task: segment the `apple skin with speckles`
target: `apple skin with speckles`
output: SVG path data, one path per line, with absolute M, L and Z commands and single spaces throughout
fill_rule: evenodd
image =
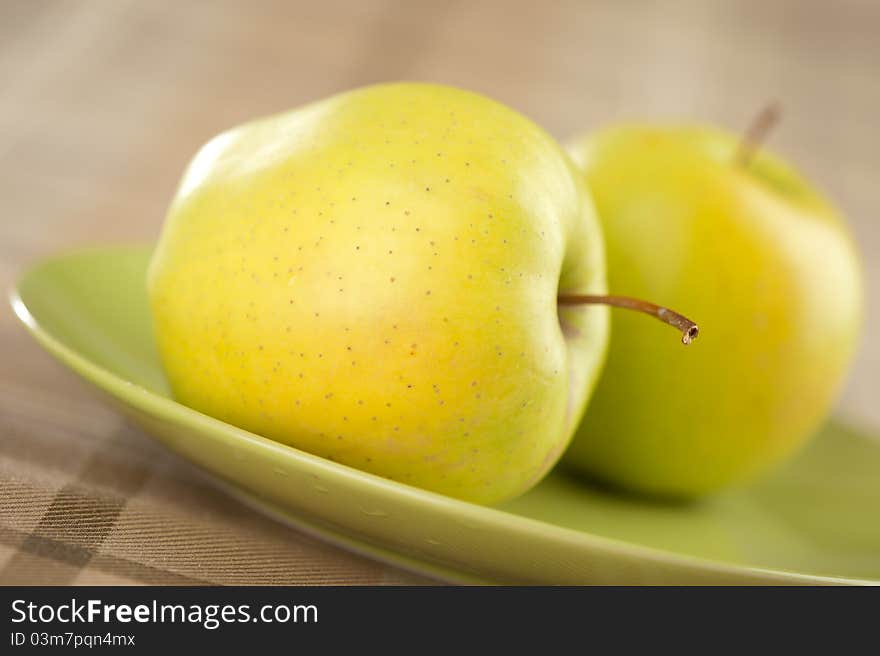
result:
M 480 95 L 444 86 L 400 83 L 362 88 L 230 130 L 206 144 L 190 164 L 173 201 L 149 269 L 147 280 L 157 346 L 175 398 L 192 408 L 268 438 L 391 479 L 466 500 L 490 504 L 525 492 L 555 464 L 570 440 L 602 366 L 608 337 L 608 309 L 598 306 L 557 309 L 557 293 L 605 293 L 604 247 L 590 197 L 568 156 L 551 137 L 519 113 Z
M 644 297 L 686 314 L 700 324 L 700 338 L 688 349 L 666 336 L 666 327 L 628 312 L 614 312 L 607 365 L 566 457 L 567 464 L 613 484 L 646 494 L 685 498 L 699 497 L 756 477 L 787 458 L 814 433 L 836 399 L 856 347 L 862 316 L 862 281 L 858 257 L 844 221 L 835 208 L 786 162 L 766 150 L 759 150 L 744 164 L 740 158 L 741 138 L 710 126 L 615 125 L 573 142 L 571 150 L 593 194 L 605 238 L 610 293 Z

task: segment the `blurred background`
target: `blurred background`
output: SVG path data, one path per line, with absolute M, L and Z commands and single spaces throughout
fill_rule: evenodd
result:
M 880 222 L 877 217 L 880 174 L 880 4 L 872 0 L 637 1 L 471 1 L 324 0 L 318 2 L 211 0 L 189 2 L 113 0 L 0 0 L 0 199 L 0 275 L 5 286 L 24 263 L 55 250 L 85 243 L 154 240 L 182 168 L 198 146 L 216 132 L 254 117 L 290 108 L 358 85 L 401 79 L 437 81 L 474 89 L 519 109 L 561 139 L 618 119 L 656 118 L 714 122 L 740 131 L 761 105 L 774 98 L 784 106 L 784 119 L 768 143 L 789 158 L 834 199 L 849 218 L 864 256 L 869 296 L 866 337 L 841 406 L 854 420 L 880 426 L 880 404 L 876 403 L 880 358 L 880 321 Z M 22 343 L 4 363 L 5 382 L 35 354 L 4 310 L 2 338 Z
M 864 258 L 868 299 L 864 341 L 839 409 L 856 423 L 880 428 L 880 339 L 880 199 L 880 3 L 873 0 L 616 1 L 344 0 L 301 2 L 278 0 L 150 0 L 0 0 L 0 285 L 7 289 L 20 269 L 38 257 L 84 244 L 154 240 L 182 169 L 195 150 L 213 134 L 248 119 L 286 109 L 360 85 L 402 79 L 444 82 L 481 92 L 519 109 L 561 139 L 615 120 L 644 118 L 712 122 L 739 132 L 769 99 L 781 102 L 785 117 L 768 141 L 836 201 L 849 220 Z M 4 307 L 0 316 L 0 423 L 7 450 L 16 438 L 31 443 L 63 429 L 66 441 L 89 440 L 118 420 L 87 389 L 43 354 Z M 53 445 L 58 459 L 75 455 Z M 22 493 L 22 503 L 33 502 L 35 492 Z

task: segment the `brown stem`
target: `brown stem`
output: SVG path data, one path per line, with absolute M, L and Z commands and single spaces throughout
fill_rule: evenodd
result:
M 642 312 L 656 318 L 661 321 L 682 331 L 682 344 L 689 345 L 699 334 L 699 329 L 696 323 L 676 312 L 664 307 L 642 300 L 624 296 L 608 295 L 560 294 L 557 299 L 559 305 L 571 305 L 600 304 Z
M 780 120 L 782 113 L 781 106 L 776 102 L 770 102 L 761 109 L 752 119 L 743 135 L 736 153 L 735 158 L 737 165 L 744 168 L 749 166 L 757 151 L 764 142 L 771 131 Z

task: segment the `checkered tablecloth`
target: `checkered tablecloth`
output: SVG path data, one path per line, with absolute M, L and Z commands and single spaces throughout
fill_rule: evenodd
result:
M 101 407 L 97 399 L 74 403 L 37 393 L 25 400 L 3 388 L 0 392 L 0 425 L 2 429 L 0 472 L 0 584 L 366 584 L 370 585 L 430 583 L 434 582 L 346 552 L 261 516 L 213 486 L 210 479 Z M 70 376 L 58 368 L 57 378 Z

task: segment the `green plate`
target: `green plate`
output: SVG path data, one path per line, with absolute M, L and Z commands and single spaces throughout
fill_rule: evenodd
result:
M 833 422 L 796 458 L 770 478 L 700 503 L 673 506 L 615 495 L 557 471 L 523 497 L 495 508 L 470 504 L 380 478 L 274 442 L 196 412 L 171 400 L 153 344 L 143 277 L 150 248 L 98 248 L 43 261 L 24 275 L 12 295 L 13 309 L 40 344 L 63 363 L 110 396 L 126 414 L 164 444 L 225 482 L 227 487 L 259 509 L 344 546 L 428 575 L 458 582 L 545 584 L 744 584 L 845 583 L 880 584 L 880 441 Z

